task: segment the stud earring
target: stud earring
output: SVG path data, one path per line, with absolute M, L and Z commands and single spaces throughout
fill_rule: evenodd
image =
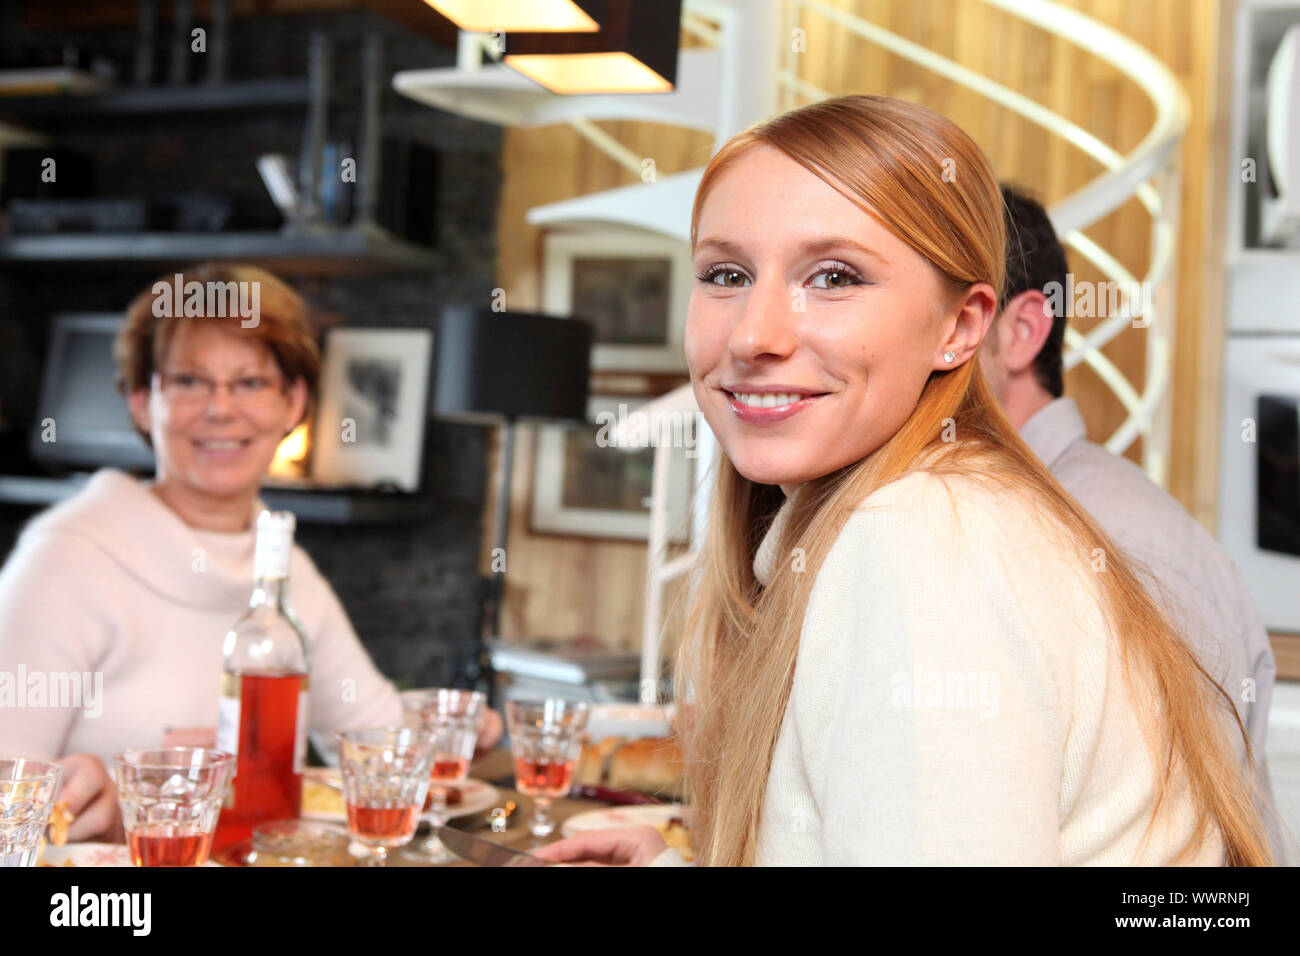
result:
M 943 356 L 945 362 L 949 363 L 953 362 L 956 356 L 954 352 L 950 351 L 946 351 Z

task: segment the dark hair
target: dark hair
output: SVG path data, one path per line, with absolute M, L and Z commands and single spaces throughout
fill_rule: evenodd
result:
M 1066 256 L 1044 207 L 1026 192 L 1003 183 L 1001 189 L 1004 202 L 1007 234 L 1006 275 L 1002 300 L 999 304 L 999 314 L 1015 296 L 1030 290 L 1043 290 L 1054 281 L 1061 290 L 1065 290 L 1068 267 Z M 1066 323 L 1066 315 L 1054 315 L 1052 328 L 1034 362 L 1035 376 L 1040 386 L 1056 398 L 1063 395 L 1062 349 Z

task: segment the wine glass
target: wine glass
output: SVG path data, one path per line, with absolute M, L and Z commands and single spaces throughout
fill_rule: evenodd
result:
M 35 867 L 42 835 L 47 826 L 60 785 L 63 771 L 58 764 L 19 757 L 2 757 L 0 761 L 0 867 Z
M 401 699 L 407 723 L 419 727 L 433 735 L 434 752 L 430 784 L 432 803 L 428 813 L 435 828 L 446 824 L 448 790 L 464 782 L 477 740 L 479 727 L 485 704 L 485 696 L 481 692 L 446 688 L 433 688 L 402 692 Z M 435 830 L 425 842 L 407 847 L 404 856 L 423 863 L 446 863 L 459 859 L 444 847 Z
M 203 866 L 209 856 L 215 828 L 234 768 L 235 756 L 226 752 L 196 746 L 123 750 L 114 756 L 114 768 L 122 817 L 132 862 L 137 867 Z
M 585 703 L 553 698 L 539 701 L 508 701 L 506 705 L 508 726 L 514 760 L 517 790 L 534 798 L 535 806 L 530 832 L 537 838 L 545 838 L 554 831 L 555 823 L 550 814 L 550 799 L 566 795 L 571 787 L 575 763 L 580 750 L 590 709 Z
M 407 726 L 344 731 L 339 734 L 339 758 L 349 830 L 354 840 L 367 850 L 363 865 L 384 866 L 391 848 L 403 846 L 413 837 L 429 786 L 433 752 L 433 736 L 421 729 Z

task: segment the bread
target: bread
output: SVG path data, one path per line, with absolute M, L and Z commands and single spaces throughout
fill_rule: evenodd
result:
M 650 738 L 630 739 L 618 737 L 607 737 L 596 743 L 584 746 L 575 774 L 577 783 L 647 793 L 668 800 L 681 800 L 683 785 L 683 763 L 680 749 L 673 738 Z

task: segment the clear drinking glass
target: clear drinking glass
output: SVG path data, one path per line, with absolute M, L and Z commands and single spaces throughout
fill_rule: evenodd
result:
M 434 736 L 421 729 L 408 726 L 347 731 L 340 733 L 340 765 L 349 830 L 354 840 L 368 850 L 363 865 L 385 865 L 389 849 L 405 845 L 413 837 L 428 790 L 433 757 Z
M 167 867 L 200 866 L 207 861 L 215 828 L 234 768 L 234 756 L 223 751 L 193 746 L 126 750 L 114 756 L 114 767 L 124 827 L 133 864 L 139 867 Z
M 406 722 L 430 733 L 435 741 L 430 783 L 430 792 L 433 798 L 429 813 L 432 823 L 437 827 L 447 822 L 447 790 L 463 783 L 466 778 L 477 740 L 479 727 L 485 704 L 485 696 L 481 692 L 446 688 L 434 688 L 408 691 L 401 694 Z M 444 847 L 435 832 L 428 839 L 405 850 L 403 856 L 425 863 L 443 863 L 459 859 Z
M 508 701 L 506 705 L 508 727 L 514 760 L 517 790 L 534 798 L 535 806 L 531 831 L 536 838 L 548 837 L 554 830 L 556 824 L 550 815 L 550 799 L 566 795 L 571 786 L 575 764 L 581 747 L 589 712 L 588 704 L 555 698 L 539 701 Z
M 349 834 L 346 829 L 327 822 L 297 819 L 276 821 L 264 824 L 253 830 L 252 849 L 247 859 L 248 866 L 263 867 L 350 867 L 355 862 L 349 852 Z
M 62 768 L 56 764 L 19 757 L 1 757 L 0 762 L 0 867 L 29 867 L 35 865 L 42 835 L 48 823 L 61 782 Z

